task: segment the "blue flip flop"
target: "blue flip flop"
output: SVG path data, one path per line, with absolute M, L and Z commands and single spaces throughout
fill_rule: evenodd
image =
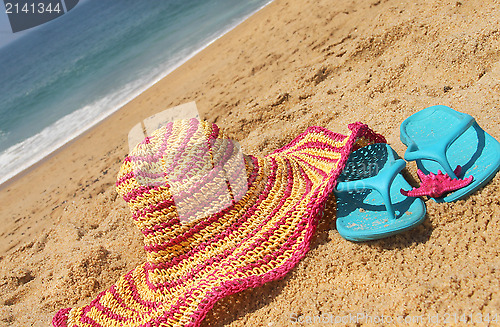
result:
M 348 240 L 355 241 L 364 241 L 378 239 L 390 236 L 415 227 L 425 219 L 426 208 L 424 202 L 419 198 L 406 197 L 399 192 L 401 188 L 408 189 L 410 185 L 399 172 L 407 165 L 404 160 L 400 159 L 389 145 L 382 143 L 377 143 L 362 148 L 350 154 L 345 167 L 339 177 L 337 186 L 334 191 L 337 199 L 337 217 L 336 222 L 337 230 L 341 236 Z
M 467 186 L 439 198 L 433 198 L 437 202 L 451 202 L 462 198 L 472 193 L 483 186 L 494 177 L 500 168 L 500 143 L 484 131 L 470 115 L 456 111 L 446 106 L 438 105 L 421 110 L 409 117 L 402 123 L 400 137 L 402 142 L 408 147 L 404 157 L 409 161 L 415 160 L 419 169 L 426 175 L 431 172 L 435 174 L 441 169 L 452 178 L 461 178 L 473 176 L 473 182 Z M 455 175 L 454 170 L 459 164 L 462 168 L 459 177 Z

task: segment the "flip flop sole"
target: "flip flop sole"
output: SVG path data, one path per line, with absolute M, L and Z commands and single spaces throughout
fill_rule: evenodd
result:
M 471 194 L 485 185 L 491 180 L 500 169 L 500 143 L 490 135 L 483 130 L 475 121 L 470 127 L 466 130 L 451 144 L 446 152 L 446 158 L 453 169 L 458 165 L 462 166 L 462 171 L 459 178 L 469 177 L 471 174 L 474 178 L 473 182 L 467 186 L 451 193 L 442 198 L 432 198 L 437 202 L 452 202 Z M 406 132 L 410 139 L 422 144 L 431 144 L 444 137 L 453 130 L 457 120 L 445 110 L 436 110 L 430 114 L 424 117 L 416 115 L 413 121 L 410 116 L 409 122 L 406 126 Z M 429 172 L 436 174 L 439 170 L 443 171 L 443 167 L 436 162 L 431 160 L 420 159 L 416 160 L 417 166 L 424 174 L 429 174 Z
M 425 218 L 426 208 L 424 202 L 419 198 L 406 197 L 400 193 L 400 188 L 410 189 L 411 187 L 401 174 L 398 174 L 391 185 L 390 190 L 391 198 L 396 214 L 396 219 L 391 218 L 387 211 L 382 196 L 375 190 L 344 192 L 337 194 L 337 218 L 336 222 L 337 230 L 341 236 L 348 240 L 355 241 L 362 241 L 373 240 L 383 238 L 403 232 L 412 228 L 423 222 Z M 358 182 L 362 183 L 362 179 Z

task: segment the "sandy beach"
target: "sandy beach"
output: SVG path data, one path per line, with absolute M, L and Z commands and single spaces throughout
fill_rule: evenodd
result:
M 127 135 L 131 128 L 144 119 L 167 108 L 195 100 L 202 118 L 215 123 L 241 144 L 247 154 L 264 155 L 285 144 L 312 125 L 323 126 L 335 132 L 346 133 L 348 123 L 361 121 L 386 137 L 391 146 L 402 156 L 406 148 L 399 139 L 399 126 L 406 117 L 428 106 L 442 104 L 474 116 L 481 127 L 496 139 L 500 139 L 500 7 L 498 2 L 473 0 L 429 1 L 276 0 L 215 42 L 98 125 L 22 175 L 2 186 L 0 193 L 0 326 L 48 326 L 57 309 L 87 304 L 122 275 L 145 260 L 141 232 L 134 226 L 128 206 L 116 193 L 115 184 L 117 173 L 128 151 Z M 220 300 L 205 319 L 204 326 L 336 326 L 334 319 L 358 315 L 358 325 L 378 325 L 376 318 L 388 317 L 405 325 L 435 325 L 431 319 L 439 318 L 439 324 L 467 325 L 493 319 L 500 323 L 500 174 L 488 185 L 464 200 L 443 205 L 427 199 L 427 219 L 416 229 L 383 240 L 360 243 L 345 241 L 335 230 L 335 204 L 332 196 L 307 256 L 283 279 Z M 412 185 L 417 185 L 416 165 L 408 162 L 405 175 Z

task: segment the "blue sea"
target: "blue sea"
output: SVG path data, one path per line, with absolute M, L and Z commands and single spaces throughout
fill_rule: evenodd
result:
M 53 21 L 45 24 L 0 49 L 0 184 L 38 161 L 108 116 L 218 38 L 270 2 L 270 0 L 150 0 L 146 1 L 128 0 L 88 0 L 79 3 L 74 9 Z

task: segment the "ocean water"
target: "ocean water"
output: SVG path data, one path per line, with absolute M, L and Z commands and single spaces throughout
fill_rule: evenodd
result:
M 63 16 L 41 27 L 0 49 L 0 184 L 38 161 L 114 112 L 209 44 L 270 2 L 270 0 L 116 0 L 110 1 L 86 0 Z

